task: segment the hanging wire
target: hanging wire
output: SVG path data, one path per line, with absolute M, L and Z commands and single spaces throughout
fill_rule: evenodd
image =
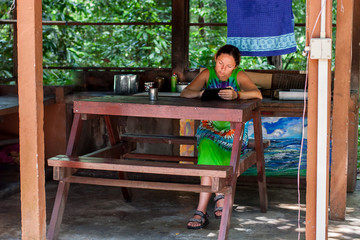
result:
M 15 8 L 16 4 L 16 0 L 13 0 L 13 1 L 8 12 L 7 13 L 8 16 L 10 16 L 11 10 L 12 12 Z

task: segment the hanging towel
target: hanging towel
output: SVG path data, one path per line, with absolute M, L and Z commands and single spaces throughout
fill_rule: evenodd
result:
M 227 43 L 238 47 L 243 56 L 276 56 L 290 53 L 296 51 L 296 44 L 294 32 L 294 22 L 292 10 L 292 0 L 227 0 L 228 36 Z

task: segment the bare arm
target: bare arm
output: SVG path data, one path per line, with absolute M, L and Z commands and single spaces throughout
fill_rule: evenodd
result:
M 252 81 L 246 74 L 245 72 L 241 71 L 240 71 L 237 76 L 237 80 L 240 87 L 242 91 L 238 94 L 240 94 L 240 99 L 249 99 L 256 98 L 261 99 L 263 98 L 261 93 L 258 89 L 257 87 Z
M 206 82 L 209 77 L 209 73 L 208 69 L 203 70 L 205 71 L 200 72 L 190 84 L 181 92 L 180 96 L 186 98 L 200 98 L 202 95 L 204 91 L 202 90 L 206 84 Z

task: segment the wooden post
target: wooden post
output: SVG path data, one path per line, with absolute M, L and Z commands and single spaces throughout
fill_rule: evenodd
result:
M 180 81 L 184 80 L 184 75 L 188 60 L 189 31 L 187 24 L 189 16 L 189 0 L 172 0 L 172 17 L 173 15 L 172 24 L 172 70 L 178 75 Z
M 18 32 L 18 83 L 19 105 L 20 137 L 20 166 L 21 188 L 21 206 L 22 228 L 22 239 L 45 239 L 46 235 L 45 187 L 44 164 L 44 143 L 43 120 L 44 115 L 43 110 L 43 98 L 42 49 L 42 4 L 41 0 L 19 0 L 17 3 L 17 11 L 18 20 L 17 24 Z
M 309 58 L 308 71 L 308 127 L 307 131 L 308 137 L 307 147 L 307 173 L 306 180 L 307 178 L 306 199 L 306 239 L 311 240 L 316 239 L 316 208 L 317 166 L 317 121 L 318 87 L 317 88 L 318 80 L 318 60 Z M 309 46 L 310 38 L 320 38 L 320 24 L 317 20 L 321 10 L 321 1 L 315 0 L 309 0 L 307 3 L 306 41 L 306 45 Z M 332 2 L 327 0 L 326 13 L 326 37 L 331 39 L 332 28 L 331 20 Z M 328 96 L 330 96 L 330 80 L 331 76 L 330 71 L 330 60 L 329 62 L 329 83 Z M 330 98 L 329 102 L 328 106 L 330 106 Z M 329 125 L 329 118 L 328 120 L 328 127 Z M 327 187 L 328 189 L 328 182 Z
M 332 127 L 332 152 L 331 175 L 330 208 L 330 218 L 334 220 L 345 220 L 347 181 L 348 149 L 349 112 L 350 90 L 351 66 L 352 41 L 353 7 L 353 0 L 344 0 L 337 3 L 337 18 L 336 22 L 337 26 L 336 36 L 335 59 L 335 75 L 334 86 Z
M 349 120 L 349 148 L 348 169 L 348 173 L 347 192 L 354 192 L 356 188 L 357 168 L 357 161 L 358 153 L 357 155 L 358 143 L 358 134 L 359 112 L 359 78 L 360 70 L 359 72 L 360 65 L 359 61 L 360 55 L 360 25 L 358 24 L 360 21 L 360 14 L 354 14 L 360 12 L 360 0 L 354 0 L 353 14 L 352 49 L 352 65 L 351 70 L 350 95 Z

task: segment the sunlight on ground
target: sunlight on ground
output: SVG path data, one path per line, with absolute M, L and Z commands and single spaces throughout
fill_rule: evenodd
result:
M 249 212 L 256 211 L 257 209 L 257 208 L 249 206 L 242 206 L 236 205 L 234 204 L 235 209 L 233 209 L 237 212 L 243 213 L 244 212 Z
M 277 205 L 276 206 L 276 207 L 290 210 L 296 210 L 297 212 L 298 208 L 298 205 L 296 204 L 279 204 Z M 300 204 L 301 211 L 306 211 L 306 209 L 305 204 Z
M 347 207 L 346 209 L 346 213 L 351 213 L 355 211 L 355 210 L 356 209 Z
M 330 240 L 337 239 L 356 239 L 360 240 L 360 219 L 352 217 L 346 216 L 346 220 L 345 222 L 339 221 L 329 221 L 328 235 Z M 354 209 L 351 210 L 355 211 Z
M 241 228 L 233 228 L 237 231 L 242 232 L 251 232 L 252 230 L 251 229 Z
M 253 231 L 252 225 L 258 225 L 260 224 L 266 226 L 273 226 L 269 228 L 275 228 L 285 232 L 295 232 L 298 234 L 305 233 L 304 219 L 301 220 L 301 226 L 299 229 L 297 222 L 297 214 L 299 206 L 296 204 L 281 204 L 283 203 L 275 205 L 276 208 L 288 210 L 293 213 L 293 217 L 290 219 L 285 215 L 281 212 L 275 210 L 268 214 L 267 216 L 262 214 L 260 215 L 256 214 L 250 218 L 241 218 L 237 219 L 238 221 L 238 226 L 233 229 L 243 233 L 249 233 Z M 251 212 L 257 212 L 258 210 L 257 208 L 250 206 L 243 206 L 245 205 L 239 206 L 234 204 L 236 212 L 240 213 Z M 303 216 L 306 209 L 305 204 L 301 204 L 300 209 Z
M 216 237 L 218 235 L 215 233 L 210 233 L 206 236 L 209 237 Z

